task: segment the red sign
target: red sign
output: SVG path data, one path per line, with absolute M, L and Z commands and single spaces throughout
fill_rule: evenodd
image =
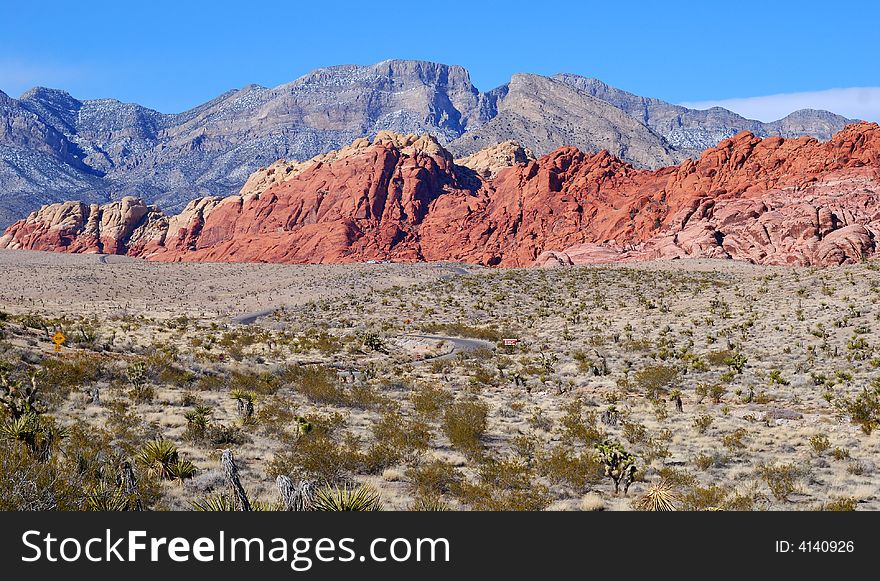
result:
M 506 346 L 514 346 L 518 345 L 519 341 L 519 339 L 513 338 L 506 338 L 504 339 L 503 340 L 503 345 Z

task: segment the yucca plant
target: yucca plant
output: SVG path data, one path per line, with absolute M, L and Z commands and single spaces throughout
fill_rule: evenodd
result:
M 230 398 L 236 401 L 237 405 L 237 413 L 240 419 L 244 422 L 248 422 L 252 419 L 254 412 L 254 403 L 257 395 L 253 392 L 237 388 L 230 391 Z
M 124 489 L 123 485 L 111 487 L 107 485 L 105 481 L 101 480 L 97 485 L 91 487 L 86 494 L 86 506 L 89 511 L 102 512 L 110 512 L 125 511 L 129 509 L 129 498 Z
M 236 511 L 235 503 L 222 494 L 215 494 L 192 502 L 192 506 L 194 510 L 202 512 L 232 512 Z
M 450 510 L 449 506 L 445 503 L 437 496 L 431 496 L 427 497 L 420 497 L 415 500 L 408 510 L 422 512 L 437 512 L 448 511 Z
M 178 462 L 179 456 L 177 447 L 173 442 L 163 439 L 156 439 L 145 444 L 137 455 L 137 460 L 144 465 L 148 473 L 166 480 L 174 478 L 171 466 Z
M 44 461 L 48 459 L 53 449 L 66 435 L 65 429 L 56 425 L 52 418 L 42 416 L 30 412 L 5 422 L 0 428 L 0 437 L 9 440 L 18 441 L 24 443 L 32 454 L 39 460 Z
M 234 512 L 238 510 L 235 502 L 222 493 L 217 493 L 192 502 L 191 505 L 195 511 L 204 512 Z M 253 501 L 251 504 L 251 511 L 269 511 L 278 509 L 268 503 L 261 501 Z
M 368 486 L 346 487 L 338 487 L 329 485 L 317 490 L 312 502 L 312 508 L 316 511 L 331 511 L 335 512 L 354 511 L 378 511 L 382 510 L 381 496 L 374 489 Z
M 187 422 L 185 437 L 191 441 L 200 441 L 204 439 L 210 424 L 212 412 L 209 407 L 202 405 L 198 405 L 192 410 L 185 412 L 184 416 Z
M 193 478 L 198 470 L 192 462 L 188 460 L 179 458 L 168 465 L 168 470 L 170 475 L 169 479 L 177 482 L 182 485 L 185 480 Z
M 665 480 L 661 480 L 652 484 L 641 498 L 635 503 L 640 510 L 662 512 L 677 511 L 676 504 L 679 498 L 673 486 Z

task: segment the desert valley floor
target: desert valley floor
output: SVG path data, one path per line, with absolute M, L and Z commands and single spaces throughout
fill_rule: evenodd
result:
M 232 449 L 247 493 L 256 507 L 273 508 L 279 501 L 276 476 L 340 485 L 366 484 L 379 493 L 384 509 L 630 510 L 643 508 L 646 493 L 661 491 L 681 510 L 875 510 L 879 508 L 880 345 L 875 340 L 880 321 L 880 270 L 874 262 L 831 268 L 764 267 L 724 260 L 682 260 L 588 267 L 497 269 L 455 264 L 376 264 L 296 266 L 259 264 L 155 263 L 125 257 L 4 251 L 0 253 L 0 374 L 10 386 L 37 386 L 44 425 L 28 432 L 4 416 L 0 508 L 113 508 L 120 462 L 130 459 L 138 482 L 137 496 L 146 508 L 183 510 L 222 506 L 225 489 L 219 454 Z M 606 439 L 631 453 L 637 472 L 627 494 L 617 493 L 594 451 Z M 58 355 L 53 352 L 52 335 L 61 329 L 67 338 Z M 167 445 L 164 458 L 152 450 L 158 441 Z

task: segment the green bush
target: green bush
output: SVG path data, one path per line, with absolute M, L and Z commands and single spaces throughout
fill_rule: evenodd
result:
M 487 428 L 487 422 L 489 407 L 487 403 L 475 399 L 454 402 L 446 408 L 443 421 L 443 431 L 455 448 L 470 455 L 478 455 L 482 449 L 482 438 Z

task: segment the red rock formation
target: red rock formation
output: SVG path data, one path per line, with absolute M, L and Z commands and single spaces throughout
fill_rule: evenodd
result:
M 744 132 L 703 153 L 699 159 L 654 171 L 637 170 L 605 152 L 589 155 L 568 146 L 487 179 L 455 163 L 432 138 L 383 134 L 371 143 L 361 140 L 342 151 L 285 169 L 283 179 L 261 174 L 241 196 L 193 200 L 181 214 L 168 218 L 130 198 L 101 208 L 75 203 L 47 206 L 11 227 L 0 240 L 0 247 L 125 253 L 157 260 L 244 261 L 311 263 L 363 261 L 368 259 L 417 260 L 455 260 L 501 266 L 574 264 L 691 256 L 740 259 L 765 264 L 839 264 L 875 254 L 880 226 L 880 126 L 866 123 L 849 126 L 825 144 L 812 139 L 757 138 Z

